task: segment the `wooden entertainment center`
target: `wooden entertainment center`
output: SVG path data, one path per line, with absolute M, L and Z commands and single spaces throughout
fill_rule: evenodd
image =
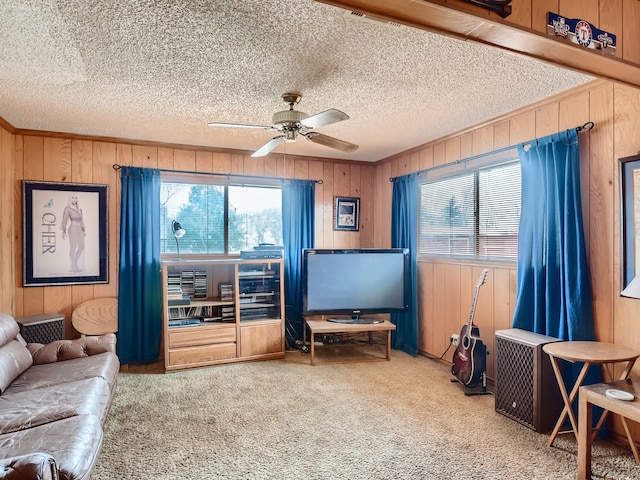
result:
M 216 259 L 212 260 L 191 260 L 165 261 L 162 265 L 163 291 L 163 323 L 165 371 L 169 371 L 216 364 L 252 360 L 281 358 L 285 357 L 285 325 L 283 267 L 283 259 L 242 260 L 238 259 Z

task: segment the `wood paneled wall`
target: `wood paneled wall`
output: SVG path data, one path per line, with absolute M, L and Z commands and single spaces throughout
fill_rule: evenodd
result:
M 14 270 L 15 255 L 14 250 L 14 235 L 15 227 L 14 223 L 13 164 L 14 136 L 8 131 L 0 126 L 0 312 L 13 312 L 14 302 L 14 291 L 13 284 L 15 275 Z
M 120 177 L 113 164 L 186 171 L 286 178 L 323 180 L 316 187 L 316 247 L 337 247 L 344 248 L 371 247 L 374 243 L 374 166 L 319 158 L 272 155 L 262 158 L 252 158 L 242 152 L 171 146 L 149 143 L 140 144 L 102 141 L 90 138 L 19 134 L 14 135 L 2 130 L 0 149 L 2 173 L 2 205 L 11 205 L 0 213 L 2 236 L 0 240 L 0 258 L 2 265 L 0 297 L 2 310 L 18 317 L 51 312 L 65 313 L 67 320 L 67 337 L 76 336 L 70 325 L 71 313 L 77 305 L 89 299 L 117 295 L 120 207 Z M 22 287 L 22 180 L 107 184 L 109 189 L 109 284 L 65 286 Z M 333 231 L 333 195 L 361 197 L 360 232 Z M 5 227 L 15 226 L 15 231 Z
M 388 177 L 420 170 L 509 146 L 582 125 L 589 120 L 595 122 L 595 128 L 589 132 L 579 134 L 581 149 L 581 181 L 585 235 L 586 235 L 597 339 L 640 351 L 640 300 L 620 297 L 620 216 L 618 159 L 640 153 L 640 90 L 604 81 L 594 81 L 588 85 L 511 114 L 485 125 L 442 139 L 389 159 L 376 167 L 376 190 L 386 198 L 390 189 Z M 487 371 L 490 378 L 495 378 L 494 331 L 511 327 L 515 303 L 517 264 L 440 261 L 422 258 L 419 262 L 419 352 L 438 359 L 447 349 L 451 333 L 457 333 L 468 320 L 475 286 L 482 268 L 490 268 L 486 283 L 481 287 L 475 314 L 475 321 L 490 352 Z M 390 218 L 389 207 L 376 198 L 376 218 L 380 219 L 376 225 L 376 246 L 388 245 L 387 224 Z M 442 361 L 451 362 L 453 352 L 449 350 Z M 640 365 L 636 365 L 633 374 L 640 375 Z M 614 425 L 614 431 L 624 434 L 619 425 Z M 633 433 L 640 440 L 640 427 Z

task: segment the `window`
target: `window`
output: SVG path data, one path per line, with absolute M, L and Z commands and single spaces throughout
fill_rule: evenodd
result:
M 282 246 L 281 188 L 273 186 L 226 185 L 210 183 L 191 183 L 180 181 L 163 180 L 161 184 L 161 253 L 165 254 L 180 253 L 180 255 L 196 254 L 201 255 L 213 255 L 237 254 L 242 250 L 251 249 L 261 243 L 271 243 Z M 173 236 L 172 223 L 175 219 L 187 233 L 178 240 Z
M 520 193 L 521 189 L 520 164 L 518 160 L 454 174 L 429 180 L 420 185 L 419 242 L 419 253 L 426 255 L 438 255 L 456 257 L 503 258 L 512 259 L 517 258 L 517 240 L 520 211 Z

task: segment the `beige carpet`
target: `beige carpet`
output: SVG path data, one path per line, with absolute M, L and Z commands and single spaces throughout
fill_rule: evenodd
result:
M 391 361 L 310 367 L 308 355 L 291 351 L 284 360 L 232 364 L 171 373 L 121 373 L 118 389 L 107 423 L 104 444 L 92 479 L 380 479 L 575 479 L 577 471 L 577 445 L 572 435 L 563 435 L 552 448 L 546 446 L 547 435 L 539 434 L 495 412 L 494 396 L 465 397 L 461 385 L 453 383 L 447 366 L 421 356 L 415 358 L 393 350 Z M 594 478 L 639 479 L 640 471 L 629 451 L 598 441 L 594 449 Z

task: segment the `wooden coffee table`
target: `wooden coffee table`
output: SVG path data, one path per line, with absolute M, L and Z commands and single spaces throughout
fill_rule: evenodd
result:
M 580 387 L 579 391 L 578 434 L 578 480 L 591 479 L 591 448 L 594 437 L 591 432 L 593 406 L 599 406 L 606 412 L 610 412 L 621 416 L 622 423 L 636 462 L 640 465 L 640 456 L 627 425 L 626 419 L 630 419 L 640 423 L 640 378 L 633 378 L 612 382 L 589 385 Z M 627 401 L 608 397 L 605 392 L 610 389 L 631 393 L 634 397 L 633 400 Z
M 369 340 L 371 343 L 371 332 L 386 332 L 386 356 L 382 357 L 358 359 L 327 361 L 323 361 L 322 364 L 349 363 L 357 362 L 390 360 L 391 344 L 391 331 L 397 329 L 394 324 L 386 320 L 380 323 L 359 324 L 355 323 L 340 323 L 321 320 L 305 319 L 306 325 L 310 332 L 310 361 L 311 365 L 316 365 L 315 358 L 315 344 L 314 340 L 315 334 L 360 333 L 369 333 Z

